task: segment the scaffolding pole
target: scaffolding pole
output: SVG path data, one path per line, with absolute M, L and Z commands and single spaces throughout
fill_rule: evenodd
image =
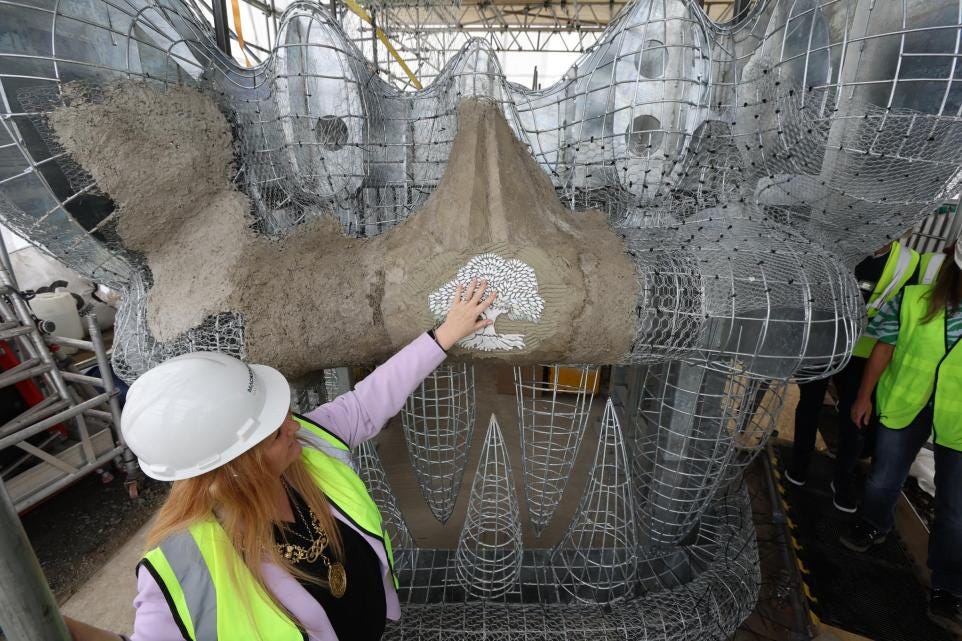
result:
M 59 613 L 59 609 L 10 499 L 4 487 L 0 483 L 0 628 L 7 639 L 21 641 L 71 641 L 70 635 Z

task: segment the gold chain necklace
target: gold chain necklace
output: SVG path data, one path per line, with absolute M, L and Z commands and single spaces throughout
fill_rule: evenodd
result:
M 345 568 L 339 561 L 332 562 L 324 553 L 329 543 L 328 535 L 321 526 L 315 513 L 308 507 L 310 517 L 309 528 L 317 535 L 310 540 L 295 532 L 291 532 L 303 540 L 310 542 L 310 546 L 306 548 L 300 545 L 291 543 L 275 544 L 277 551 L 286 559 L 295 564 L 304 561 L 313 563 L 320 559 L 327 569 L 329 589 L 334 598 L 340 598 L 345 594 L 347 586 L 347 580 Z M 302 522 L 307 523 L 297 501 L 289 493 L 289 498 Z

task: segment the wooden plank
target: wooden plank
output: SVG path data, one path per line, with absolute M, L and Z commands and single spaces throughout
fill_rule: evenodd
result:
M 865 637 L 822 623 L 819 629 L 820 635 L 812 641 L 841 641 L 873 641 L 871 638 Z M 824 639 L 821 635 L 826 635 Z
M 65 476 L 64 472 L 48 463 L 42 462 L 28 469 L 5 482 L 5 487 L 13 502 L 31 494 L 37 490 L 48 485 Z M 82 467 L 86 462 L 83 453 L 82 443 L 76 443 L 58 454 L 57 458 L 73 467 Z M 114 446 L 112 434 L 109 429 L 104 429 L 91 436 L 91 443 L 96 457 L 107 452 Z
M 584 379 L 584 384 L 582 387 L 582 369 L 570 367 L 552 367 L 549 369 L 550 375 L 550 383 L 552 387 L 564 392 L 569 392 L 584 391 L 593 395 L 597 393 L 599 389 L 600 377 L 600 369 L 595 369 L 589 372 Z

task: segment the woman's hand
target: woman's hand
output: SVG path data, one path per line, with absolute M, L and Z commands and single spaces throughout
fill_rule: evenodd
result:
M 484 311 L 488 309 L 498 296 L 496 292 L 488 296 L 486 300 L 481 300 L 487 288 L 487 281 L 483 280 L 479 283 L 475 277 L 467 287 L 458 285 L 445 321 L 435 331 L 435 335 L 439 343 L 444 350 L 448 350 L 459 341 L 493 323 L 494 321 L 480 318 Z
M 67 616 L 63 616 L 64 621 L 73 641 L 123 641 L 123 637 L 115 633 L 100 629 Z
M 850 417 L 853 423 L 860 429 L 868 426 L 873 416 L 873 404 L 870 397 L 866 397 L 858 396 L 854 402 L 850 412 Z

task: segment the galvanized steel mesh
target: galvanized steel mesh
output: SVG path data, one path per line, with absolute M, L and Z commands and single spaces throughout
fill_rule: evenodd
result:
M 760 0 L 738 24 L 713 25 L 692 0 L 639 0 L 627 6 L 558 83 L 537 92 L 506 82 L 496 56 L 483 41 L 470 41 L 421 92 L 402 92 L 380 77 L 323 7 L 311 2 L 294 2 L 280 21 L 277 50 L 262 66 L 241 69 L 215 49 L 211 30 L 191 0 L 0 0 L 0 221 L 88 277 L 125 290 L 114 341 L 114 366 L 128 380 L 177 353 L 214 349 L 244 356 L 244 320 L 236 313 L 220 313 L 171 342 L 156 341 L 147 327 L 145 306 L 152 279 L 142 260 L 122 246 L 114 228 L 114 204 L 56 142 L 44 114 L 63 103 L 67 82 L 92 101 L 117 81 L 193 85 L 215 97 L 236 129 L 238 171 L 234 180 L 250 197 L 258 231 L 279 236 L 314 218 L 332 214 L 351 236 L 376 236 L 417 211 L 440 182 L 457 128 L 457 105 L 464 97 L 483 96 L 498 103 L 515 133 L 552 180 L 560 199 L 572 209 L 600 208 L 625 238 L 639 277 L 635 339 L 622 364 L 633 364 L 627 407 L 607 406 L 596 447 L 597 469 L 563 538 L 518 548 L 511 501 L 484 500 L 493 487 L 505 494 L 515 481 L 501 452 L 521 447 L 524 504 L 533 529 L 545 528 L 564 493 L 582 491 L 566 484 L 590 414 L 590 397 L 551 397 L 517 380 L 519 443 L 492 434 L 474 482 L 476 513 L 464 526 L 462 551 L 417 549 L 372 447 L 359 452 L 359 463 L 402 549 L 404 621 L 389 628 L 389 639 L 725 639 L 751 609 L 758 591 L 758 562 L 745 492 L 733 490 L 740 472 L 771 432 L 785 380 L 822 377 L 842 366 L 865 319 L 850 269 L 858 259 L 907 231 L 958 185 L 962 146 L 959 0 Z M 460 490 L 476 411 L 471 366 L 451 365 L 438 370 L 409 400 L 402 415 L 410 458 L 430 510 L 443 522 L 451 516 Z M 496 531 L 504 565 L 467 559 Z M 504 510 L 508 518 L 489 528 L 485 512 Z M 615 610 L 590 604 L 619 599 Z
M 546 381 L 542 366 L 514 367 L 515 394 L 520 431 L 524 480 L 523 484 L 528 516 L 535 533 L 539 536 L 551 520 L 561 501 L 587 426 L 594 396 L 590 389 L 600 370 L 595 367 L 580 367 L 578 380 L 567 384 L 560 381 L 557 368 L 552 368 Z

